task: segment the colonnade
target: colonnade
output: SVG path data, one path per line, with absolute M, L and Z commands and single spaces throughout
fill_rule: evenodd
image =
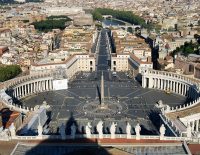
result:
M 195 131 L 198 132 L 199 132 L 199 123 L 200 119 L 196 119 L 198 120 L 192 120 L 188 122 L 190 125 L 193 133 Z
M 169 92 L 171 92 L 179 94 L 185 96 L 194 100 L 196 100 L 199 96 L 199 92 L 197 87 L 195 87 L 195 82 L 194 84 L 185 79 L 181 78 L 178 76 L 170 76 L 170 74 L 164 74 L 166 75 L 160 74 L 162 75 L 156 74 L 153 73 L 155 72 L 151 72 L 149 75 L 148 71 L 146 74 L 145 72 L 142 78 L 142 87 L 145 88 L 151 88 L 163 90 Z
M 53 88 L 53 80 L 51 79 L 37 79 L 39 80 L 28 81 L 28 83 L 23 83 L 13 88 L 13 92 L 12 92 L 13 97 L 17 98 L 18 99 L 22 98 L 28 95 L 39 92 L 52 90 Z

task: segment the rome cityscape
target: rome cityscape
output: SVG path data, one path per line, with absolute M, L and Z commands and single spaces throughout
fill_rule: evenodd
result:
M 54 0 L 0 0 L 0 155 L 200 155 L 200 149 L 200 29 L 200 0 L 194 0 Z

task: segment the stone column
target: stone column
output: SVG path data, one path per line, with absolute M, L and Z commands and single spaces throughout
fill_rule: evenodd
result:
M 182 93 L 180 94 L 184 95 L 184 84 L 182 82 L 181 87 L 181 89 Z
M 33 91 L 33 83 L 30 83 L 30 92 L 32 95 Z
M 187 85 L 185 83 L 184 92 L 185 97 L 187 94 Z
M 173 89 L 172 89 L 174 93 L 175 91 L 175 81 L 173 81 Z
M 182 94 L 182 83 L 179 83 L 179 94 L 183 95 Z
M 53 80 L 48 81 L 50 82 L 49 85 L 50 90 L 54 89 L 53 88 Z
M 158 84 L 159 80 L 160 79 L 156 78 L 156 89 L 158 89 Z
M 38 81 L 38 90 L 40 93 L 41 89 L 41 81 Z
M 47 90 L 46 89 L 46 80 L 44 80 L 43 83 L 43 91 Z
M 45 80 L 44 85 L 45 83 L 45 88 L 44 86 L 45 89 L 43 90 L 48 90 L 47 84 L 48 80 Z
M 38 88 L 38 82 L 34 82 L 35 92 L 39 91 L 37 90 Z
M 194 131 L 195 121 L 192 121 L 192 131 Z
M 30 82 L 28 85 L 28 96 L 30 93 Z
M 158 88 L 161 89 L 161 79 L 158 79 Z
M 47 80 L 46 83 L 46 90 L 49 90 L 49 80 Z
M 12 94 L 15 99 L 16 97 L 16 89 L 17 88 L 13 89 L 13 94 Z
M 163 78 L 163 88 L 161 89 L 165 90 L 165 80 Z
M 22 95 L 21 95 L 23 98 L 24 94 L 24 85 L 22 85 Z
M 152 82 L 153 82 L 152 88 L 155 88 L 156 87 L 156 83 L 155 78 L 152 78 Z
M 153 78 L 149 78 L 149 79 L 148 83 L 149 82 L 148 86 L 150 87 L 148 88 L 153 88 Z
M 27 87 L 28 87 L 26 83 L 25 85 L 25 96 L 27 96 Z
M 35 88 L 35 92 L 39 91 L 37 90 L 38 86 L 38 82 L 34 82 L 35 87 L 34 85 Z
M 146 88 L 146 77 L 143 76 L 142 79 L 142 87 L 145 88 Z
M 26 96 L 26 88 L 24 84 L 23 87 L 23 96 Z
M 40 81 L 40 92 L 44 91 L 43 90 L 43 81 Z
M 196 120 L 196 130 L 198 133 L 199 127 L 199 120 Z
M 19 93 L 19 89 L 18 91 L 19 88 L 17 86 L 16 91 L 16 97 L 18 100 Z
M 161 79 L 161 90 L 163 90 L 163 79 Z
M 22 86 L 18 87 L 19 93 L 19 98 L 21 98 L 21 87 Z
M 186 85 L 186 95 L 188 98 L 189 91 L 189 87 L 190 86 Z

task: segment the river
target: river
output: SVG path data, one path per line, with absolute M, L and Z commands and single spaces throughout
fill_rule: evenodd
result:
M 111 18 L 112 19 L 105 19 L 101 22 L 107 26 L 114 25 L 125 25 L 125 23 L 121 21 L 119 21 L 115 19 Z

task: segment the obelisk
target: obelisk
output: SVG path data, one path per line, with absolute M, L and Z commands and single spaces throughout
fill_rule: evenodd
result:
M 101 107 L 104 107 L 104 80 L 103 73 L 102 71 L 101 80 Z

